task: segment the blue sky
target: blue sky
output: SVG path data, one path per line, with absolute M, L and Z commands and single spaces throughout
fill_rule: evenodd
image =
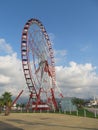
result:
M 70 67 L 71 65 L 73 66 L 75 65 L 69 63 L 76 63 L 76 67 L 78 65 L 85 66 L 86 64 L 90 64 L 92 68 L 96 68 L 93 73 L 98 74 L 98 60 L 97 56 L 98 50 L 97 52 L 98 44 L 98 0 L 7 0 L 0 0 L 0 39 L 4 39 L 6 43 L 12 47 L 13 52 L 17 52 L 17 58 L 21 59 L 20 58 L 21 55 L 20 50 L 21 40 L 22 30 L 24 26 L 27 21 L 28 20 L 32 18 L 37 18 L 42 22 L 46 29 L 53 43 L 53 48 L 55 52 L 55 58 L 58 59 L 56 63 L 57 66 Z M 3 52 L 0 52 L 1 57 L 3 54 Z M 91 69 L 90 72 L 92 71 Z
M 59 1 L 53 0 L 10 0 L 8 1 L 4 0 L 0 0 L 0 36 L 1 38 L 5 38 L 8 43 L 12 44 L 13 49 L 17 52 L 20 48 L 20 45 L 21 33 L 24 25 L 27 20 L 33 17 L 36 18 L 40 19 L 44 25 L 48 33 L 52 33 L 54 36 L 53 41 L 54 45 L 54 49 L 66 49 L 68 54 L 67 56 L 66 63 L 70 61 L 70 60 L 74 60 L 79 63 L 90 62 L 91 62 L 95 65 L 98 65 L 98 61 L 96 57 L 97 56 L 98 40 L 98 1 L 96 0 L 57 0 Z

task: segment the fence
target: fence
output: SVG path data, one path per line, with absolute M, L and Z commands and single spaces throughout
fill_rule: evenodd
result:
M 98 118 L 98 109 L 78 109 L 77 111 L 73 111 L 69 110 L 69 111 L 64 110 L 64 112 L 60 111 L 58 112 L 61 113 L 62 113 L 70 115 L 80 116 L 85 117 Z

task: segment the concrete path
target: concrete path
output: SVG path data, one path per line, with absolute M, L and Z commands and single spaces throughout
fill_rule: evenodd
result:
M 58 114 L 42 113 L 22 113 L 24 114 L 20 113 L 12 113 L 8 116 L 0 115 L 0 130 L 98 130 L 98 119 L 82 117 L 70 116 L 71 115 Z

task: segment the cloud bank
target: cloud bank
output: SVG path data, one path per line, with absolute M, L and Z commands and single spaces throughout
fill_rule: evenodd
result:
M 0 52 L 1 56 L 3 54 L 12 54 L 13 52 L 12 47 L 7 43 L 6 43 L 5 39 L 1 38 L 0 41 Z
M 68 66 L 56 66 L 56 73 L 57 83 L 61 90 L 64 96 L 68 96 L 83 97 L 90 97 L 95 95 L 96 97 L 98 94 L 98 75 L 96 72 L 96 67 L 91 64 L 92 63 L 78 64 L 71 60 Z M 4 39 L 0 39 L 0 95 L 4 93 L 6 91 L 8 91 L 12 93 L 12 95 L 17 96 L 21 90 L 25 88 L 26 86 L 22 69 L 21 59 L 18 59 L 17 54 L 18 53 L 14 52 L 10 44 L 7 43 Z M 54 53 L 59 53 L 59 56 L 66 56 L 67 52 L 68 51 L 62 50 L 58 50 Z M 24 96 L 27 96 L 28 89 L 26 89 L 24 93 Z M 62 57 L 58 57 L 58 59 L 60 62 L 60 58 Z M 5 51 L 5 55 L 4 53 Z
M 64 66 L 66 67 L 61 66 L 57 66 L 56 68 L 56 72 L 57 78 L 58 86 L 61 87 L 62 90 L 65 96 L 69 96 L 88 97 L 96 95 L 97 97 L 98 93 L 98 75 L 96 73 L 96 67 L 92 66 L 92 64 L 88 63 L 82 64 L 78 64 L 72 61 L 69 64 L 69 66 Z
M 11 48 L 10 44 L 6 43 L 7 42 L 3 39 L 0 39 L 0 49 L 1 47 L 0 52 L 0 95 L 2 94 L 6 91 L 8 91 L 12 93 L 12 95 L 17 96 L 20 91 L 26 86 L 25 81 L 23 75 L 22 69 L 21 60 L 17 58 L 17 53 L 13 51 L 12 46 Z

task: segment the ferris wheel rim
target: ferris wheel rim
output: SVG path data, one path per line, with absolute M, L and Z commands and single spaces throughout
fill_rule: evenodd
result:
M 50 54 L 51 64 L 53 68 L 53 77 L 52 77 L 54 81 L 55 79 L 55 68 L 54 70 L 55 64 L 54 60 L 53 51 L 51 45 L 51 43 L 49 39 L 48 35 L 44 27 L 41 22 L 37 19 L 33 19 L 35 18 L 28 20 L 25 25 L 23 29 L 22 35 L 21 46 L 21 50 L 22 64 L 25 77 L 26 83 L 29 89 L 30 89 L 29 81 L 30 82 L 32 83 L 32 88 L 33 86 L 36 92 L 35 85 L 34 87 L 35 83 L 32 77 L 33 77 L 31 72 L 29 62 L 30 62 L 27 54 L 28 53 L 27 46 L 28 34 L 28 30 L 33 23 L 37 24 L 40 28 L 45 37 L 46 41 L 47 41 L 47 45 L 49 49 Z

